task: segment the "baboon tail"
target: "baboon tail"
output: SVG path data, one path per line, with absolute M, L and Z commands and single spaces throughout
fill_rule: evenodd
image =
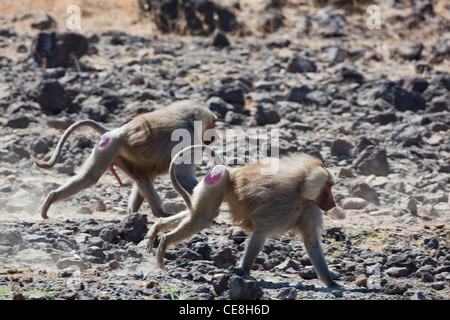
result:
M 74 123 L 68 128 L 66 130 L 63 135 L 60 139 L 52 156 L 50 160 L 46 161 L 43 161 L 31 155 L 31 157 L 36 164 L 39 168 L 48 169 L 52 168 L 58 160 L 65 142 L 72 132 L 78 128 L 84 126 L 88 126 L 92 128 L 102 135 L 111 130 L 104 127 L 98 123 L 92 120 L 83 120 Z
M 169 170 L 170 178 L 174 188 L 184 199 L 190 211 L 192 211 L 192 204 L 190 194 L 182 187 L 177 178 L 175 170 L 177 165 L 181 163 L 185 159 L 191 159 L 191 153 L 198 151 L 205 153 L 205 150 L 209 158 L 213 161 L 214 165 L 223 164 L 222 160 L 216 153 L 213 149 L 205 145 L 193 145 L 183 149 L 174 156 L 171 162 Z

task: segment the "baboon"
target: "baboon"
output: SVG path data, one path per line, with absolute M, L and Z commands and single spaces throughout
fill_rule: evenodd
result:
M 114 175 L 118 178 L 113 166 L 118 167 L 134 181 L 132 191 L 130 195 L 128 207 L 130 212 L 137 212 L 145 198 L 148 202 L 154 215 L 158 217 L 169 215 L 163 209 L 161 200 L 153 185 L 154 179 L 168 171 L 172 156 L 172 151 L 181 141 L 173 141 L 172 134 L 178 130 L 182 130 L 189 139 L 184 146 L 200 142 L 207 143 L 202 139 L 205 131 L 214 128 L 215 115 L 206 107 L 196 102 L 188 100 L 184 100 L 173 103 L 166 107 L 136 117 L 126 124 L 114 130 L 109 130 L 93 120 L 85 120 L 74 123 L 66 130 L 58 143 L 55 152 L 49 161 L 43 161 L 31 156 L 39 168 L 49 169 L 53 167 L 61 154 L 64 143 L 72 132 L 81 126 L 89 126 L 103 136 L 95 146 L 91 154 L 78 173 L 62 186 L 55 190 L 51 191 L 40 208 L 41 217 L 48 219 L 47 212 L 52 203 L 63 200 L 96 183 L 106 170 L 110 168 Z M 182 165 L 176 176 L 186 190 L 191 193 L 198 182 L 195 177 L 195 165 Z M 198 123 L 199 129 L 194 131 L 194 122 Z
M 167 218 L 159 219 L 153 226 L 148 234 L 147 250 L 150 252 L 158 232 L 173 229 L 162 236 L 156 253 L 159 266 L 164 269 L 164 255 L 167 247 L 180 242 L 210 225 L 218 213 L 221 203 L 226 199 L 233 221 L 252 234 L 247 244 L 241 264 L 244 271 L 249 274 L 258 254 L 262 249 L 267 237 L 291 231 L 297 234 L 302 238 L 307 252 L 320 280 L 330 287 L 339 286 L 332 279 L 327 266 L 321 246 L 322 211 L 328 211 L 336 206 L 333 197 L 331 189 L 335 182 L 333 175 L 324 166 L 320 159 L 303 153 L 293 154 L 279 160 L 278 171 L 271 175 L 262 175 L 261 171 L 267 164 L 248 164 L 239 168 L 233 168 L 217 163 L 193 190 L 192 196 L 181 186 L 177 178 L 176 169 L 185 153 L 189 154 L 195 150 L 204 150 L 212 158 L 213 150 L 206 146 L 192 146 L 186 148 L 176 155 L 172 161 L 169 172 L 174 187 L 187 203 L 188 210 Z

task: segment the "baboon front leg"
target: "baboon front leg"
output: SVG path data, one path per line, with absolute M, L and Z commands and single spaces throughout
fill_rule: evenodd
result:
M 148 177 L 144 177 L 136 175 L 133 171 L 130 170 L 128 166 L 123 160 L 120 156 L 115 159 L 114 164 L 122 170 L 126 174 L 134 180 L 134 185 L 129 199 L 128 208 L 130 212 L 137 212 L 142 204 L 142 197 L 148 202 L 152 210 L 153 214 L 157 217 L 166 217 L 171 215 L 166 213 L 162 206 L 162 201 L 154 187 L 152 180 Z
M 318 241 L 312 243 L 308 242 L 305 242 L 305 247 L 309 257 L 319 278 L 327 287 L 331 288 L 335 288 L 340 286 L 331 278 L 331 276 L 324 256 L 321 245 Z
M 157 217 L 167 217 L 171 214 L 166 213 L 162 205 L 163 205 L 162 201 L 153 184 L 151 180 L 143 179 L 138 179 L 136 182 L 140 193 L 147 201 L 153 213 Z
M 310 211 L 303 212 L 302 219 L 299 220 L 297 227 L 303 239 L 304 245 L 310 259 L 319 279 L 328 287 L 340 287 L 331 277 L 323 252 L 321 244 L 322 216 L 321 210 L 314 206 Z
M 144 198 L 141 196 L 137 183 L 133 183 L 132 190 L 129 197 L 128 208 L 129 213 L 133 213 L 138 212 L 143 202 Z
M 116 141 L 109 139 L 107 145 L 96 145 L 85 164 L 81 168 L 79 173 L 62 186 L 55 190 L 49 193 L 46 199 L 40 208 L 41 215 L 44 219 L 48 219 L 47 212 L 52 203 L 66 199 L 87 188 L 96 183 L 104 172 L 109 168 L 117 154 L 119 146 Z
M 258 231 L 255 230 L 248 242 L 246 246 L 243 258 L 241 264 L 242 268 L 247 275 L 249 275 L 252 267 L 258 255 L 263 248 L 267 236 L 266 232 Z

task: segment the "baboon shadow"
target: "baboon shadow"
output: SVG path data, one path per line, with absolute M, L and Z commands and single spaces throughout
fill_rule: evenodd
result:
M 323 286 L 317 286 L 313 284 L 309 285 L 304 283 L 300 281 L 295 285 L 288 281 L 275 282 L 263 280 L 259 280 L 258 282 L 260 286 L 264 289 L 273 289 L 290 288 L 294 288 L 300 291 L 328 292 L 334 292 L 338 291 L 344 293 L 342 292 L 357 293 L 368 293 L 377 292 L 377 289 L 359 288 L 347 288 L 341 285 L 342 286 L 334 288 L 330 288 Z

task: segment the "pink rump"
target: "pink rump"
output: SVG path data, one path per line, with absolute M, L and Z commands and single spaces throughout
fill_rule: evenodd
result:
M 107 134 L 103 134 L 105 135 L 102 135 L 101 139 L 98 144 L 99 147 L 104 148 L 109 144 L 111 139 L 110 138 Z
M 208 185 L 214 185 L 220 180 L 224 173 L 226 168 L 224 166 L 220 165 L 216 165 L 210 170 L 204 178 L 204 182 Z

